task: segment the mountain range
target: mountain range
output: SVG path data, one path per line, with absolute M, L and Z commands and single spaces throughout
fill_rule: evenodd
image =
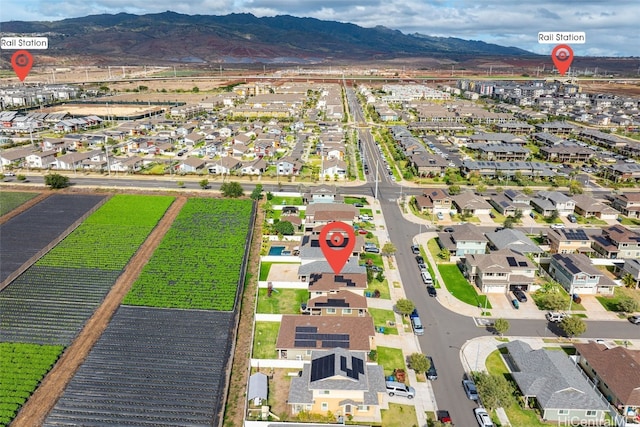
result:
M 203 15 L 186 15 L 167 11 L 159 14 L 134 15 L 125 13 L 94 15 L 57 21 L 35 22 L 13 21 L 0 23 L 2 35 L 46 36 L 50 39 L 47 55 L 57 58 L 64 57 L 97 64 L 185 63 L 202 64 L 263 63 L 279 63 L 306 64 L 351 61 L 373 61 L 427 57 L 454 60 L 474 56 L 526 57 L 535 55 L 518 48 L 448 37 L 436 37 L 420 34 L 407 34 L 381 26 L 366 28 L 347 23 L 289 16 L 257 17 L 251 14 L 232 14 L 223 16 Z

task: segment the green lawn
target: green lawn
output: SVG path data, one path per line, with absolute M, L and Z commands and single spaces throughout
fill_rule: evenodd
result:
M 444 260 L 439 256 L 441 250 L 440 246 L 439 246 L 436 238 L 431 238 L 427 243 L 427 248 L 436 262 L 437 264 L 442 263 L 449 262 Z
M 376 328 L 381 327 L 385 327 L 385 335 L 389 334 L 392 335 L 398 335 L 397 327 L 389 327 L 388 322 L 395 322 L 395 316 L 393 311 L 389 310 L 373 308 L 369 308 L 368 311 L 372 317 Z
M 506 403 L 504 406 L 505 411 L 512 426 L 525 426 L 530 427 L 543 426 L 547 426 L 550 424 L 544 424 L 540 422 L 535 411 L 530 409 L 526 410 L 522 409 L 515 397 L 512 396 L 508 405 Z M 500 354 L 500 350 L 495 350 L 487 357 L 486 364 L 487 371 L 491 374 L 504 375 L 511 382 L 512 378 L 503 361 Z
M 395 369 L 402 369 L 406 370 L 406 367 L 402 351 L 401 349 L 397 348 L 384 347 L 378 346 L 377 349 L 377 363 L 384 368 L 384 375 L 388 376 L 392 375 Z
M 305 289 L 274 289 L 271 297 L 267 297 L 268 290 L 262 287 L 258 292 L 258 299 L 256 311 L 258 313 L 273 314 L 300 314 L 300 304 L 308 301 L 309 297 L 309 291 Z
M 0 216 L 4 215 L 21 205 L 27 201 L 37 196 L 40 193 L 20 192 L 10 192 L 4 191 L 0 193 Z
M 360 255 L 360 264 L 366 264 L 368 259 L 371 259 L 374 265 L 379 267 L 384 268 L 382 257 L 381 255 L 372 253 L 364 253 Z
M 377 290 L 380 292 L 380 299 L 390 299 L 390 292 L 388 282 L 386 278 L 381 282 L 376 279 L 374 274 L 374 278 L 371 283 L 368 284 L 366 291 L 372 294 Z
M 535 217 L 534 219 L 536 223 L 543 224 L 561 224 L 563 223 L 561 219 L 559 218 L 555 218 L 557 219 L 553 220 L 552 221 L 550 217 L 544 217 L 538 213 L 535 213 Z
M 576 215 L 577 223 L 582 224 L 604 225 L 608 224 L 607 223 L 606 221 L 599 219 L 595 217 L 590 217 L 586 218 L 582 216 Z
M 544 299 L 546 292 L 543 291 L 543 288 L 537 291 L 530 294 L 537 307 L 541 310 L 549 310 L 544 304 Z M 568 293 L 563 287 L 559 285 L 555 285 L 554 287 L 561 296 L 564 301 L 566 301 L 566 309 L 569 309 L 570 298 Z M 572 302 L 571 305 L 571 311 L 585 311 L 586 309 L 583 305 Z
M 504 222 L 506 218 L 503 214 L 499 213 L 496 209 L 492 209 L 491 213 L 492 212 L 494 216 L 493 221 L 500 224 L 504 223 Z
M 617 287 L 614 290 L 614 296 L 596 296 L 597 299 L 606 310 L 610 311 L 617 312 L 618 303 L 623 299 L 627 297 L 634 298 L 640 305 L 640 291 L 625 288 Z
M 418 425 L 416 410 L 414 405 L 404 405 L 392 403 L 389 403 L 389 409 L 385 410 L 381 410 L 382 422 L 382 426 L 387 427 L 413 427 Z
M 461 301 L 474 306 L 486 307 L 487 309 L 491 309 L 492 307 L 485 295 L 479 295 L 476 290 L 464 277 L 456 264 L 438 264 L 438 269 L 447 288 L 452 295 Z
M 277 354 L 275 346 L 279 329 L 280 322 L 255 322 L 255 333 L 253 345 L 253 352 L 252 357 L 259 359 L 273 359 L 277 358 Z
M 630 218 L 622 216 L 619 216 L 619 222 L 623 225 L 639 226 L 640 224 L 640 220 L 635 218 Z
M 279 205 L 296 206 L 303 205 L 302 197 L 290 197 L 274 196 L 270 201 L 272 205 Z
M 369 204 L 368 203 L 366 198 L 364 197 L 359 197 L 345 196 L 344 199 L 344 203 L 346 204 L 350 204 L 361 203 L 365 205 Z

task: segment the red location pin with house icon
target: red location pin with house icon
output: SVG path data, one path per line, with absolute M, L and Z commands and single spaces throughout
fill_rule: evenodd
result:
M 321 229 L 319 237 L 319 243 L 322 251 L 325 257 L 335 274 L 340 274 L 351 255 L 355 244 L 355 234 L 353 228 L 344 222 L 332 222 L 327 224 Z
M 12 56 L 11 61 L 13 69 L 20 81 L 24 81 L 31 69 L 33 64 L 33 57 L 28 51 L 24 50 L 17 50 Z
M 570 46 L 566 45 L 557 45 L 552 51 L 552 59 L 556 68 L 559 72 L 561 76 L 564 76 L 569 69 L 571 65 L 573 58 L 573 51 Z

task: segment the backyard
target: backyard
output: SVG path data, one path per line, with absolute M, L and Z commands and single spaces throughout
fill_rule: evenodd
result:
M 254 337 L 252 358 L 261 359 L 273 359 L 277 358 L 277 353 L 275 347 L 280 324 L 279 322 L 255 322 L 255 333 Z
M 307 302 L 309 298 L 309 291 L 306 289 L 273 289 L 271 296 L 268 296 L 268 289 L 260 288 L 258 292 L 258 298 L 256 312 L 267 314 L 299 314 L 301 304 Z

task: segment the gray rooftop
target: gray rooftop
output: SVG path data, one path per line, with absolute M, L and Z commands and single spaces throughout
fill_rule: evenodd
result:
M 534 350 L 525 342 L 517 340 L 506 344 L 511 359 L 514 365 L 512 376 L 525 396 L 535 396 L 542 409 L 606 410 L 607 407 L 594 390 L 592 385 L 583 377 L 578 368 L 563 351 L 552 351 L 544 349 Z
M 335 273 L 327 261 L 314 261 L 301 265 L 298 269 L 298 276 L 307 276 L 313 273 Z M 366 268 L 359 265 L 359 261 L 357 257 L 351 257 L 340 272 L 341 274 L 358 273 L 366 273 Z
M 520 230 L 512 229 L 507 228 L 499 231 L 485 233 L 487 238 L 498 250 L 505 249 L 510 249 L 521 254 L 531 253 L 538 254 L 543 252 L 535 243 Z

